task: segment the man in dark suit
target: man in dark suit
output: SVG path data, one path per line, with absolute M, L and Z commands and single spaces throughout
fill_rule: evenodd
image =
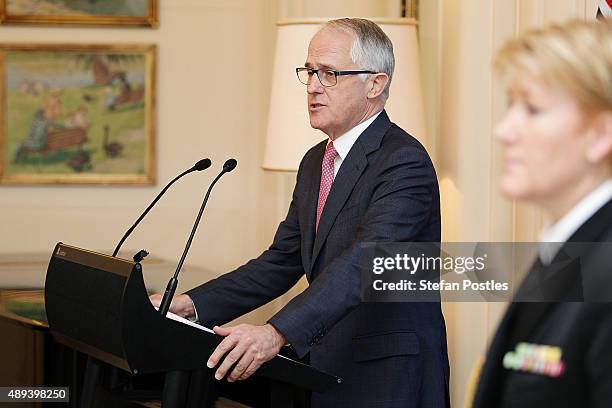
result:
M 216 378 L 232 381 L 248 378 L 264 362 L 274 357 L 284 344 L 290 344 L 300 358 L 309 355 L 312 366 L 343 378 L 343 383 L 328 393 L 312 395 L 311 407 L 447 407 L 449 372 L 444 321 L 439 303 L 361 303 L 360 298 L 360 268 L 361 244 L 367 242 L 402 242 L 417 241 L 438 242 L 440 238 L 439 194 L 435 171 L 426 151 L 420 143 L 390 121 L 384 109 L 394 66 L 392 44 L 380 28 L 370 21 L 359 19 L 340 19 L 326 24 L 311 40 L 305 67 L 296 69 L 299 78 L 307 87 L 310 124 L 330 137 L 310 149 L 300 164 L 292 200 L 286 219 L 280 224 L 271 247 L 255 259 L 233 271 L 177 297 L 171 309 L 185 316 L 196 314 L 201 324 L 208 325 L 223 324 L 285 293 L 305 274 L 309 283 L 308 288 L 292 300 L 263 326 L 243 325 L 226 328 L 214 327 L 215 332 L 226 337 L 211 356 L 208 365 L 217 368 Z

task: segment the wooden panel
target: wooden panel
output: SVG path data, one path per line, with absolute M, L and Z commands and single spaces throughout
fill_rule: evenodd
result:
M 503 146 L 493 138 L 496 126 L 505 113 L 507 106 L 504 78 L 494 74 L 492 78 L 492 83 L 490 99 L 491 107 L 491 125 L 490 134 L 493 141 L 490 151 L 491 159 L 490 202 L 489 219 L 493 220 L 489 226 L 489 239 L 493 241 L 511 241 L 513 236 L 513 205 L 511 201 L 501 195 L 499 185 L 503 171 Z M 515 35 L 517 27 L 516 18 L 518 0 L 496 0 L 493 12 L 493 30 L 492 34 L 493 42 L 492 59 L 503 44 Z
M 421 65 L 421 76 L 423 91 L 426 132 L 428 139 L 428 152 L 437 168 L 438 161 L 437 142 L 439 138 L 440 126 L 440 108 L 441 66 L 442 62 L 441 57 L 441 49 L 443 30 L 441 22 L 442 13 L 441 4 L 437 1 L 421 1 L 419 5 L 419 12 L 420 16 L 419 27 L 419 41 Z
M 336 0 L 332 1 L 326 0 L 280 0 L 279 5 L 281 12 L 279 17 L 284 18 L 317 17 L 345 17 L 349 16 L 354 17 L 380 17 L 395 16 L 395 10 L 388 10 L 395 7 L 396 3 L 388 1 L 372 0 Z
M 584 13 L 583 17 L 588 20 L 590 20 L 595 19 L 597 14 L 598 8 L 598 1 L 596 0 L 584 0 Z
M 563 1 L 555 0 L 544 0 L 544 22 L 546 23 L 561 22 L 569 19 L 580 18 L 584 18 L 585 6 L 585 0 L 567 0 Z M 597 0 L 591 0 L 594 4 Z
M 525 31 L 534 26 L 541 26 L 544 22 L 544 0 L 519 0 L 517 10 L 517 32 L 520 33 Z
M 0 356 L 0 386 L 31 386 L 42 385 L 43 374 L 41 365 L 43 349 L 43 342 L 40 334 L 28 327 L 19 323 L 12 322 L 7 319 L 0 317 Z

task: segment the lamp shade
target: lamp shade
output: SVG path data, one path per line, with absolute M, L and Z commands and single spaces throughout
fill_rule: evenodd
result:
M 280 20 L 277 24 L 277 42 L 273 70 L 273 82 L 268 120 L 263 168 L 267 170 L 282 171 L 296 171 L 303 156 L 308 149 L 327 137 L 323 132 L 310 128 L 307 104 L 306 86 L 299 82 L 295 73 L 295 68 L 305 65 L 309 41 L 327 19 Z M 400 19 L 373 19 L 389 37 L 393 44 L 396 64 L 390 89 L 390 95 L 385 108 L 392 121 L 426 145 L 417 35 L 417 24 L 414 19 L 402 18 Z

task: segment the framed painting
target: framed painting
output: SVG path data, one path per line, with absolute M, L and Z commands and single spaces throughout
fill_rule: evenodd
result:
M 94 25 L 141 26 L 156 27 L 158 23 L 158 0 L 0 0 L 0 23 L 17 24 L 62 25 Z
M 0 44 L 0 184 L 153 184 L 155 175 L 155 64 L 156 48 L 152 45 Z

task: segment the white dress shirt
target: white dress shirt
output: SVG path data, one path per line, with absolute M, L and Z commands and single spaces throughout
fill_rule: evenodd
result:
M 612 178 L 603 183 L 585 197 L 557 222 L 546 229 L 542 234 L 540 240 L 539 254 L 541 262 L 545 265 L 550 264 L 561 247 L 578 229 L 582 225 L 612 198 Z
M 357 125 L 333 141 L 334 147 L 338 154 L 334 161 L 334 177 L 336 176 L 342 163 L 348 154 L 350 150 L 358 138 L 365 130 L 379 115 L 383 111 L 380 111 L 371 117 Z

